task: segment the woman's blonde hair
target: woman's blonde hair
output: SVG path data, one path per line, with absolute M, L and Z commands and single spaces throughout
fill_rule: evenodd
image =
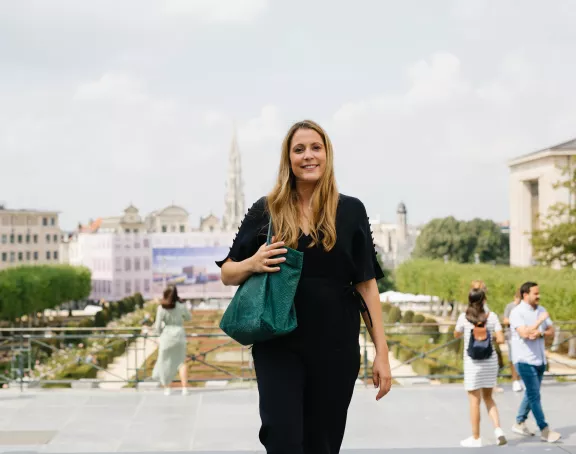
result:
M 300 232 L 300 214 L 295 184 L 295 177 L 292 171 L 290 159 L 290 149 L 293 136 L 300 129 L 308 129 L 316 131 L 322 139 L 326 154 L 326 164 L 324 173 L 317 183 L 312 196 L 311 203 L 312 218 L 310 224 L 310 236 L 312 240 L 310 247 L 321 243 L 326 251 L 330 251 L 336 243 L 336 213 L 338 205 L 339 195 L 334 175 L 333 154 L 333 148 L 330 140 L 325 131 L 316 122 L 305 120 L 295 124 L 290 128 L 283 141 L 277 182 L 267 198 L 267 204 L 273 223 L 276 241 L 284 241 L 287 247 L 297 248 Z

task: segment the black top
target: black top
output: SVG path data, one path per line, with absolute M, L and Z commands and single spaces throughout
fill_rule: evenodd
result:
M 368 217 L 364 206 L 360 200 L 340 194 L 336 218 L 337 241 L 333 249 L 327 253 L 321 245 L 309 247 L 311 237 L 301 233 L 297 249 L 304 253 L 302 271 L 294 300 L 298 324 L 296 331 L 285 336 L 290 345 L 305 347 L 311 343 L 329 348 L 342 349 L 353 348 L 357 351 L 360 322 L 359 310 L 368 309 L 360 295 L 355 292 L 353 285 L 364 281 L 383 278 L 383 273 L 377 261 Z M 269 220 L 269 214 L 266 209 L 266 198 L 262 197 L 250 208 L 241 225 L 227 257 L 223 261 L 216 262 L 220 268 L 228 258 L 238 262 L 244 260 L 255 254 L 261 245 L 266 242 Z
M 356 198 L 340 194 L 336 218 L 337 242 L 331 251 L 325 252 L 321 245 L 309 249 L 310 237 L 302 233 L 297 249 L 305 254 L 303 264 L 302 277 L 324 277 L 341 282 L 354 284 L 375 278 L 379 279 L 384 276 L 376 258 L 376 254 L 368 217 L 363 203 Z M 269 214 L 266 209 L 266 197 L 262 197 L 253 204 L 244 218 L 227 257 L 215 263 L 221 267 L 225 261 L 229 258 L 235 261 L 242 261 L 254 255 L 262 244 L 266 242 Z

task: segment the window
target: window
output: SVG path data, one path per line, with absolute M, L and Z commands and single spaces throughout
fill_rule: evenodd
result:
M 172 225 L 174 226 L 171 226 L 171 232 L 176 232 L 176 226 Z
M 46 242 L 49 243 L 50 243 L 50 235 L 48 234 L 46 234 Z
M 58 243 L 58 235 L 54 234 L 53 237 L 53 241 L 54 243 Z
M 32 252 L 28 251 L 26 253 L 26 260 L 29 261 L 31 260 L 31 253 Z
M 122 280 L 116 280 L 115 283 L 115 293 L 118 297 L 122 292 Z
M 10 234 L 10 243 L 13 244 L 14 244 L 15 240 L 15 238 L 14 234 Z
M 29 244 L 31 239 L 31 238 L 30 234 L 27 234 L 26 237 L 26 243 Z
M 167 226 L 163 225 L 161 229 L 162 229 L 162 233 L 166 233 L 167 231 Z
M 23 259 L 23 254 L 22 252 L 18 252 L 18 261 L 22 261 Z
M 2 234 L 1 240 L 2 244 L 7 244 L 8 240 L 8 238 L 6 234 Z
M 135 292 L 137 293 L 141 292 L 141 281 L 138 279 L 136 279 L 134 283 L 135 283 Z
M 53 256 L 54 260 L 58 260 L 58 251 L 54 251 Z
M 51 253 L 50 251 L 46 251 L 46 259 L 49 260 L 51 259 Z
M 136 234 L 140 233 L 139 232 L 139 229 L 135 229 L 132 231 Z
M 150 290 L 150 281 L 147 279 L 145 279 L 144 282 L 144 292 L 149 292 Z
M 33 236 L 33 241 L 36 245 L 38 242 L 38 236 L 39 235 L 35 234 Z
M 42 220 L 42 224 L 43 226 L 47 226 L 48 224 L 48 220 L 45 216 Z
M 39 256 L 38 252 L 36 252 L 38 251 L 34 252 L 33 257 L 34 255 L 34 260 L 38 260 Z
M 135 258 L 134 261 L 134 270 L 136 271 L 140 271 L 140 260 L 139 258 Z
M 115 262 L 115 271 L 122 271 L 122 258 L 120 257 L 116 257 Z
M 15 254 L 14 252 L 10 252 L 10 262 L 14 262 L 15 260 Z
M 131 260 L 130 258 L 126 258 L 125 261 L 125 268 L 124 266 L 125 271 L 130 271 L 131 269 Z
M 51 225 L 54 226 L 55 224 L 55 219 L 53 216 L 51 219 Z
M 17 234 L 17 242 L 20 244 L 24 243 L 23 242 L 23 237 L 20 233 L 18 236 Z
M 180 232 L 183 233 L 185 232 L 185 225 L 180 225 Z
M 7 254 L 6 252 L 2 252 L 1 259 L 2 257 L 2 262 L 6 262 L 7 260 Z
M 149 248 L 149 241 L 148 239 L 144 239 L 143 242 L 143 247 L 145 248 Z
M 149 270 L 150 268 L 150 259 L 147 257 L 146 256 L 143 260 L 143 266 L 144 270 Z
M 126 280 L 125 283 L 125 293 L 129 295 L 132 293 L 132 289 L 131 282 L 130 280 Z
M 125 233 L 128 234 L 130 233 L 130 229 L 125 229 Z

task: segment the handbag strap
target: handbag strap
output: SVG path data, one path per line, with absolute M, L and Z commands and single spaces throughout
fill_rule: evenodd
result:
M 270 216 L 269 221 L 268 231 L 267 235 L 266 244 L 269 245 L 271 244 L 272 234 L 273 231 L 272 226 L 272 220 Z

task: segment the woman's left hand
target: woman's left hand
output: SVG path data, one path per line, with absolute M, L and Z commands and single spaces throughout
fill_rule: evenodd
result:
M 373 363 L 373 381 L 375 388 L 379 387 L 379 391 L 375 399 L 378 401 L 383 397 L 389 392 L 391 388 L 392 380 L 389 360 L 387 356 L 377 353 Z

